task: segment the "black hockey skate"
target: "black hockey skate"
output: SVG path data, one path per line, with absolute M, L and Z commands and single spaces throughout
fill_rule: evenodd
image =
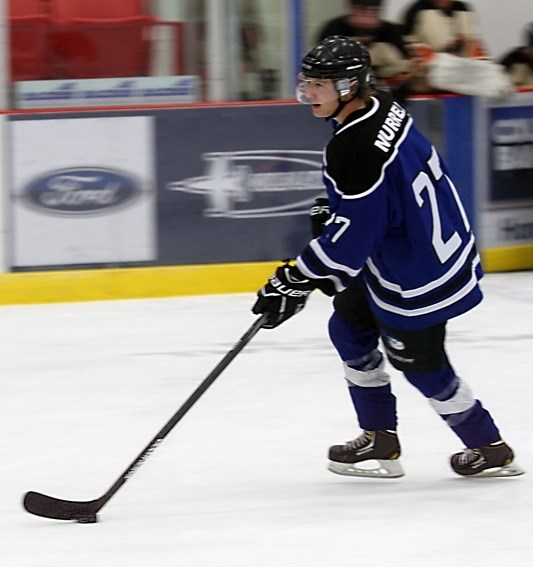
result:
M 471 477 L 499 477 L 518 476 L 526 472 L 514 463 L 514 455 L 512 449 L 502 440 L 500 439 L 481 448 L 470 449 L 466 448 L 462 452 L 452 455 L 450 460 L 452 469 L 459 475 Z
M 372 478 L 397 478 L 405 475 L 399 460 L 401 452 L 400 446 L 396 432 L 391 430 L 379 430 L 377 431 L 365 431 L 357 438 L 342 445 L 335 445 L 329 448 L 329 457 L 330 461 L 328 468 L 331 472 L 342 475 Z

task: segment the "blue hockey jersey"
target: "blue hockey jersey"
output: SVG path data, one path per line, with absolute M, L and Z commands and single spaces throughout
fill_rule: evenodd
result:
M 378 320 L 390 327 L 408 330 L 423 329 L 437 324 L 468 311 L 482 300 L 478 281 L 483 275 L 470 224 L 455 187 L 442 160 L 433 146 L 416 128 L 410 115 L 386 93 L 377 93 L 365 108 L 352 113 L 335 132 L 324 151 L 323 174 L 330 206 L 331 216 L 322 235 L 310 242 L 297 259 L 297 266 L 304 275 L 317 281 L 318 286 L 333 293 L 342 292 L 356 277 L 362 281 L 372 309 Z

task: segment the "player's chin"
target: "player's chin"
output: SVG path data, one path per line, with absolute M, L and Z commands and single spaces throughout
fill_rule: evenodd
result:
M 311 107 L 313 114 L 318 117 L 322 117 L 324 112 L 321 104 L 312 104 Z

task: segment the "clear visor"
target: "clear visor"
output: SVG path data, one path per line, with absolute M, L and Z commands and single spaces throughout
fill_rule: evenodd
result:
M 334 81 L 329 79 L 311 78 L 307 77 L 300 73 L 297 78 L 296 94 L 296 98 L 300 103 L 308 105 L 315 104 L 319 104 L 337 101 L 339 97 L 354 93 L 358 82 L 354 79 L 339 79 Z

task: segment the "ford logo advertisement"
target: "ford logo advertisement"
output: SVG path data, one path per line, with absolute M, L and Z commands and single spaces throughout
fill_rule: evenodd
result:
M 38 177 L 26 185 L 23 190 L 24 201 L 33 208 L 50 214 L 71 215 L 88 215 L 109 212 L 127 206 L 137 199 L 141 193 L 141 185 L 139 180 L 133 175 L 109 168 L 89 167 L 85 168 L 74 168 L 54 170 Z

